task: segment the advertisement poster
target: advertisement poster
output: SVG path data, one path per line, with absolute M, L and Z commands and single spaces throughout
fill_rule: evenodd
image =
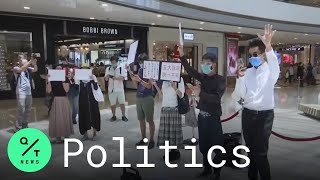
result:
M 237 76 L 237 68 L 238 50 L 238 39 L 228 39 L 227 46 L 228 51 L 227 56 L 227 76 Z

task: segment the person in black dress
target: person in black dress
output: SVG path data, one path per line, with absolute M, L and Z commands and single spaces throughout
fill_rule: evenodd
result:
M 95 132 L 100 131 L 101 125 L 101 120 L 99 106 L 98 102 L 95 99 L 92 90 L 92 86 L 96 91 L 98 88 L 98 84 L 96 79 L 95 76 L 92 76 L 90 81 L 80 81 L 80 85 L 79 104 L 79 128 L 81 135 L 83 135 L 82 141 L 88 140 L 88 135 L 87 131 L 93 128 L 93 135 L 92 140 L 95 140 L 97 134 Z

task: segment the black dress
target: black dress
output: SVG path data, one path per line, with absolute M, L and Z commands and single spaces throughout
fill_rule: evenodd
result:
M 80 85 L 79 104 L 79 128 L 80 132 L 82 135 L 92 128 L 92 127 L 98 131 L 100 131 L 101 125 L 101 120 L 99 106 L 98 102 L 95 99 L 93 95 L 92 88 L 92 84 L 95 90 L 99 89 L 98 88 L 98 84 L 92 80 L 90 82 L 86 83 L 80 81 Z

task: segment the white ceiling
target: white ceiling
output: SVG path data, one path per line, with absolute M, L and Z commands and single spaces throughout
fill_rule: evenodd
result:
M 200 24 L 199 21 L 192 20 L 163 15 L 159 18 L 157 14 L 153 13 L 112 4 L 106 4 L 106 6 L 102 6 L 102 2 L 95 0 L 1 0 L 0 5 L 0 11 L 6 12 L 23 13 L 30 14 L 54 16 L 76 18 L 80 18 L 90 20 L 91 17 L 96 19 L 91 21 L 99 20 L 123 22 L 151 25 L 153 23 L 158 26 L 164 26 L 177 27 L 179 22 L 181 22 L 183 28 L 200 29 L 212 31 L 227 32 L 236 33 L 240 32 L 243 34 L 250 34 L 263 33 L 262 29 L 243 28 L 239 29 L 239 27 L 219 24 L 209 23 Z M 274 39 L 275 44 L 281 43 L 284 44 L 295 44 L 300 43 L 315 44 L 320 42 L 320 35 L 304 34 L 284 32 L 277 32 Z M 30 9 L 24 9 L 24 7 L 30 7 Z

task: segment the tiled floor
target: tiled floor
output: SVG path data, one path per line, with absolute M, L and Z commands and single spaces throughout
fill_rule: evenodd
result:
M 134 92 L 130 92 L 126 94 L 128 100 L 127 113 L 130 121 L 126 123 L 121 121 L 113 122 L 106 121 L 111 115 L 107 104 L 101 105 L 102 123 L 102 129 L 96 142 L 88 141 L 84 143 L 84 150 L 82 154 L 76 157 L 70 158 L 69 168 L 63 168 L 63 145 L 53 145 L 53 153 L 49 165 L 39 172 L 31 174 L 25 174 L 18 171 L 11 165 L 6 155 L 6 145 L 12 135 L 6 128 L 11 124 L 2 119 L 1 126 L 3 130 L 0 130 L 1 143 L 0 144 L 0 167 L 6 171 L 0 170 L 0 175 L 1 179 L 54 179 L 62 178 L 83 179 L 119 179 L 123 169 L 112 168 L 112 164 L 119 162 L 119 143 L 116 141 L 112 141 L 112 137 L 116 137 L 121 136 L 125 138 L 125 162 L 132 164 L 133 168 L 138 163 L 143 163 L 143 154 L 141 150 L 136 150 L 134 145 L 140 138 L 140 132 L 138 122 L 136 115 L 134 102 L 135 96 Z M 280 139 L 271 135 L 269 156 L 271 165 L 273 180 L 320 180 L 320 141 L 306 142 L 293 142 Z M 276 103 L 275 118 L 273 130 L 284 135 L 295 137 L 311 137 L 320 135 L 320 121 L 308 118 L 300 114 L 297 110 L 297 102 L 310 103 L 318 103 L 318 95 L 320 87 L 307 87 L 302 89 L 301 93 L 302 99 L 297 99 L 297 90 L 293 88 L 284 88 L 276 89 L 276 95 L 275 99 Z M 144 180 L 159 180 L 194 179 L 195 174 L 200 170 L 196 168 L 184 168 L 183 165 L 191 162 L 191 155 L 190 151 L 182 150 L 182 158 L 178 163 L 179 167 L 175 169 L 170 169 L 166 167 L 162 159 L 163 150 L 156 149 L 149 151 L 149 161 L 156 164 L 156 168 L 143 169 L 139 169 L 140 173 Z M 108 155 L 107 162 L 102 168 L 96 169 L 89 166 L 87 162 L 86 153 L 92 145 L 99 145 L 106 149 Z M 224 167 L 221 180 L 246 180 L 246 169 L 238 170 Z M 231 88 L 226 93 L 223 99 L 223 119 L 236 112 L 230 99 Z M 241 132 L 241 126 L 240 115 L 233 120 L 222 124 L 224 132 Z M 48 134 L 48 121 L 32 122 L 29 126 L 42 130 Z M 43 103 L 43 99 L 35 100 L 34 106 L 42 109 L 38 116 L 38 121 L 45 118 L 45 108 L 41 107 Z M 8 101 L 0 104 L 2 111 L 9 112 L 15 105 L 15 101 Z M 183 127 L 184 138 L 188 138 L 192 136 L 192 131 L 190 127 Z M 159 127 L 159 115 L 160 111 L 159 104 L 156 107 L 155 117 L 156 127 Z M 101 159 L 101 155 L 98 151 L 93 153 L 93 162 L 100 163 Z M 75 134 L 72 138 L 80 138 L 77 125 L 75 125 Z M 197 162 L 201 163 L 202 159 L 199 150 L 197 153 Z M 73 145 L 70 146 L 75 151 L 77 147 Z M 6 107 L 10 107 L 9 111 Z

